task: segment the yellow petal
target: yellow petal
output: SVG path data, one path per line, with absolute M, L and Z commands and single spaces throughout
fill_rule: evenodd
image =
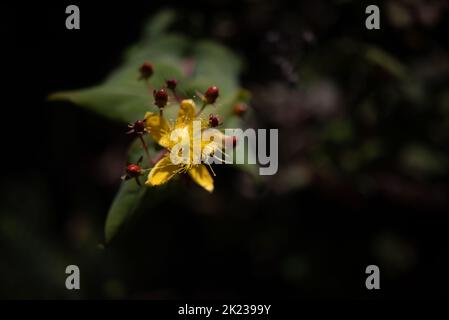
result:
M 201 164 L 200 165 L 196 165 L 194 166 L 190 169 L 188 171 L 189 174 L 196 183 L 205 189 L 210 192 L 212 192 L 214 188 L 213 181 L 213 179 L 205 165 Z
M 170 131 L 170 127 L 167 121 L 163 118 L 156 114 L 149 112 L 145 113 L 145 121 L 146 127 L 152 137 L 157 143 L 163 147 L 168 148 L 170 144 L 169 137 Z
M 196 107 L 194 101 L 190 99 L 186 99 L 181 102 L 176 123 L 176 125 L 181 125 L 194 120 L 196 111 Z
M 172 163 L 169 156 L 165 156 L 152 168 L 145 183 L 147 185 L 151 186 L 155 186 L 163 184 L 170 180 L 179 170 L 180 166 Z

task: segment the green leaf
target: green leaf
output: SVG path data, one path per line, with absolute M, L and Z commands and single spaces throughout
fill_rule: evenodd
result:
M 188 38 L 177 34 L 167 34 L 160 37 L 149 39 L 146 41 L 142 41 L 130 47 L 125 53 L 124 64 L 135 63 L 139 66 L 146 60 L 153 62 L 151 63 L 159 62 L 163 62 L 174 65 L 180 66 L 181 60 L 184 56 L 189 44 Z M 158 72 L 156 68 L 154 76 L 157 76 Z
M 105 227 L 105 242 L 108 243 L 115 237 L 121 226 L 131 218 L 138 210 L 147 190 L 146 186 L 139 186 L 135 180 L 131 178 L 131 180 L 122 181 L 120 188 L 114 199 L 107 216 Z M 140 141 L 137 138 L 131 145 L 128 152 L 128 163 L 137 163 L 143 152 Z M 148 163 L 147 158 L 142 165 L 147 165 Z
M 139 76 L 137 70 L 141 63 L 134 63 L 124 68 L 122 68 L 112 74 L 104 84 L 90 88 L 84 89 L 54 93 L 48 98 L 51 100 L 67 100 L 77 104 L 112 120 L 127 122 L 133 122 L 137 119 L 142 119 L 146 111 L 157 110 L 152 104 L 152 97 L 144 83 L 137 80 Z M 152 81 L 156 87 L 161 87 L 168 75 L 182 79 L 181 71 L 175 67 L 161 62 L 153 64 L 158 71 L 157 75 L 155 74 Z
M 204 90 L 211 85 L 215 85 L 219 87 L 221 91 L 231 95 L 235 95 L 239 88 L 238 85 L 238 77 L 241 67 L 241 63 L 237 56 L 229 50 L 221 45 L 210 41 L 198 41 L 193 49 L 193 56 L 196 60 L 196 65 L 194 77 L 194 80 L 199 83 L 204 81 L 208 83 L 204 87 L 196 88 L 199 89 Z
M 115 198 L 108 213 L 105 228 L 105 242 L 108 243 L 113 239 L 121 227 L 138 209 L 147 189 L 145 186 L 140 186 L 133 180 L 129 180 L 127 181 L 123 181 L 118 193 Z

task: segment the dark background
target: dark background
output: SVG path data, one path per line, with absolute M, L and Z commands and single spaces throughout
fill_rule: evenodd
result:
M 385 3 L 381 5 L 381 31 L 367 31 L 364 25 L 366 4 L 358 1 L 312 1 L 293 4 L 267 1 L 217 2 L 179 5 L 171 1 L 99 2 L 75 2 L 81 9 L 81 30 L 65 30 L 65 7 L 73 2 L 61 1 L 57 3 L 2 3 L 0 16 L 2 92 L 2 176 L 0 188 L 0 298 L 153 298 L 326 297 L 334 298 L 423 297 L 440 297 L 447 285 L 447 228 L 445 222 L 448 207 L 447 166 L 435 174 L 416 177 L 401 169 L 396 148 L 405 140 L 417 140 L 437 150 L 447 164 L 447 123 L 436 110 L 437 99 L 425 101 L 421 109 L 406 108 L 407 101 L 399 99 L 388 104 L 399 108 L 379 109 L 379 125 L 367 128 L 356 119 L 358 93 L 376 92 L 375 106 L 382 106 L 384 96 L 378 87 L 394 87 L 395 83 L 384 70 L 365 74 L 357 63 L 335 61 L 339 67 L 332 78 L 342 97 L 335 115 L 317 116 L 295 109 L 302 85 L 300 62 L 310 52 L 327 50 L 326 44 L 343 37 L 379 45 L 413 69 L 416 61 L 428 61 L 438 53 L 441 66 L 436 68 L 437 80 L 425 86 L 429 96 L 443 95 L 448 82 L 447 19 L 444 2 L 433 2 L 435 20 L 419 18 L 422 6 L 413 4 L 413 23 L 399 28 L 385 16 Z M 253 92 L 255 116 L 252 123 L 261 128 L 280 128 L 280 173 L 259 190 L 236 170 L 219 168 L 215 195 L 180 194 L 176 201 L 164 201 L 157 209 L 140 215 L 110 247 L 102 249 L 104 219 L 119 184 L 129 140 L 122 125 L 108 121 L 68 103 L 48 103 L 46 99 L 48 93 L 98 84 L 119 62 L 123 50 L 138 39 L 144 19 L 167 6 L 176 8 L 181 19 L 177 27 L 194 38 L 208 37 L 228 45 L 247 61 L 241 84 Z M 308 151 L 316 142 L 314 130 L 334 118 L 350 120 L 357 129 L 357 141 L 363 141 L 374 132 L 389 143 L 382 156 L 363 168 L 351 171 L 337 165 L 335 171 L 322 170 Z M 74 263 L 81 268 L 81 290 L 70 292 L 64 288 L 65 267 Z M 381 291 L 365 290 L 365 267 L 370 264 L 379 265 L 381 272 Z M 309 179 L 298 187 L 290 188 L 285 180 L 293 163 L 299 163 Z M 340 159 L 338 144 L 326 148 L 330 160 Z M 429 128 L 441 128 L 442 136 L 437 141 Z M 368 181 L 372 187 L 364 192 L 359 181 Z M 314 95 L 328 97 L 326 85 Z M 357 87 L 357 78 L 367 82 L 363 90 Z

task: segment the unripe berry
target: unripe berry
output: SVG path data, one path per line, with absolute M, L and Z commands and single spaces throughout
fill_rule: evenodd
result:
M 159 107 L 160 109 L 164 108 L 168 101 L 168 96 L 167 91 L 163 88 L 157 91 L 155 90 L 153 94 L 154 96 L 155 101 L 155 105 Z
M 205 101 L 208 104 L 214 104 L 219 95 L 219 91 L 218 87 L 214 86 L 212 86 L 207 89 L 204 95 Z
M 148 80 L 153 74 L 154 72 L 152 64 L 148 62 L 144 62 L 144 63 L 139 69 L 140 75 L 140 79 Z

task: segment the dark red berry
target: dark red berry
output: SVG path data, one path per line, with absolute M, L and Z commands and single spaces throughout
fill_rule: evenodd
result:
M 127 134 L 131 134 L 142 135 L 145 133 L 145 121 L 143 120 L 138 120 L 132 124 L 130 124 L 128 125 L 129 131 L 127 131 Z
M 168 101 L 168 95 L 166 90 L 162 88 L 157 91 L 155 90 L 153 94 L 154 95 L 155 103 L 160 109 L 164 108 Z
M 212 113 L 209 117 L 209 123 L 210 127 L 217 127 L 219 125 L 220 121 L 219 117 L 216 115 L 212 115 Z
M 175 90 L 177 85 L 177 80 L 173 79 L 169 80 L 166 80 L 166 84 L 167 88 L 171 90 Z
M 234 110 L 233 110 L 235 115 L 239 116 L 243 116 L 246 112 L 248 108 L 248 105 L 244 103 L 238 103 L 234 105 Z
M 143 134 L 145 131 L 145 122 L 142 120 L 138 120 L 134 123 L 133 128 L 135 133 L 138 134 Z
M 154 72 L 152 64 L 148 62 L 145 62 L 139 69 L 140 74 L 140 78 L 146 80 L 150 78 L 153 74 Z
M 212 86 L 207 89 L 204 95 L 205 101 L 208 104 L 214 104 L 219 95 L 219 91 L 218 87 L 214 86 Z

